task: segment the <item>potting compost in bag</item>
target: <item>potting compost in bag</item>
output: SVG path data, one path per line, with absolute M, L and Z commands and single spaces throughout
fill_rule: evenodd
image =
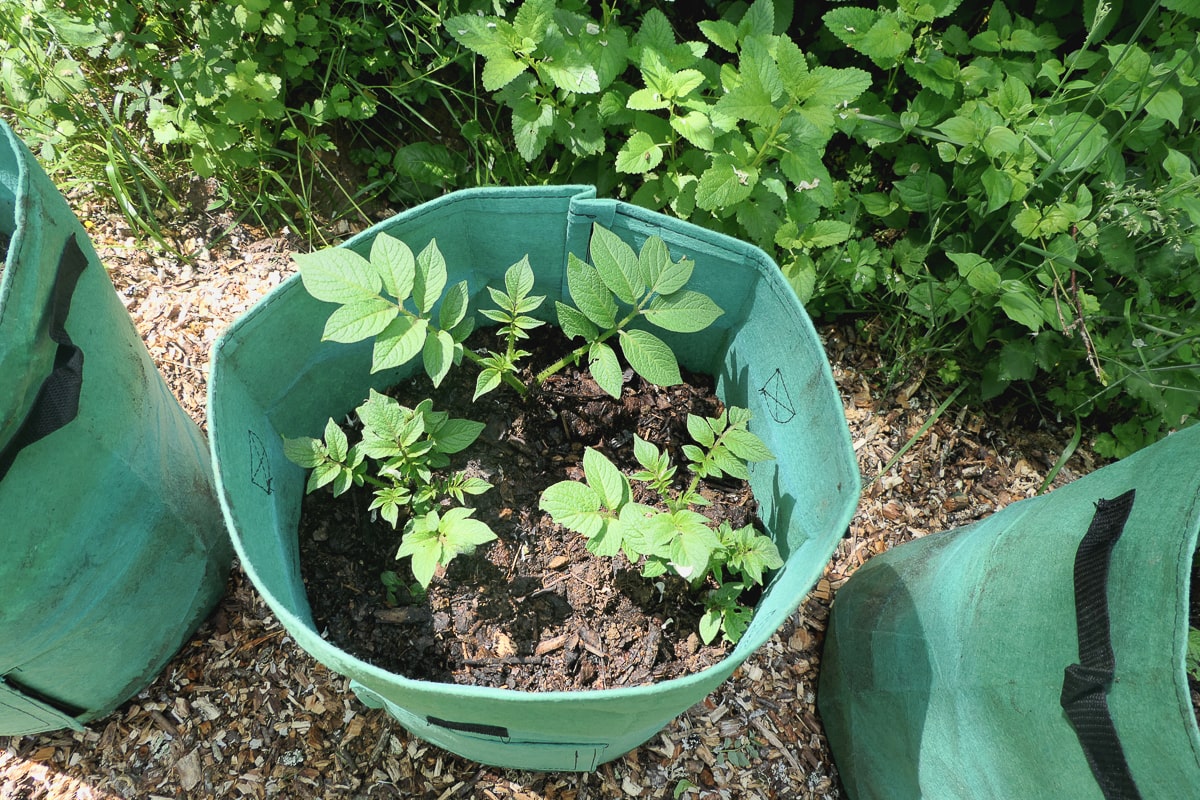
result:
M 818 703 L 834 758 L 849 795 L 857 800 L 1025 798 L 1121 800 L 1200 797 L 1200 740 L 1185 671 L 1191 573 L 1200 527 L 1200 426 L 1194 426 L 1043 496 L 1020 501 L 973 525 L 906 543 L 867 562 L 836 595 L 824 650 Z
M 70 727 L 104 715 L 149 683 L 211 609 L 223 591 L 232 556 L 215 498 L 205 441 L 160 377 L 83 228 L 59 193 L 16 135 L 0 122 L 0 251 L 7 252 L 0 284 L 0 552 L 0 735 L 17 735 Z
M 281 436 L 320 435 L 328 417 L 338 418 L 364 401 L 370 386 L 380 390 L 420 370 L 419 363 L 371 376 L 371 342 L 349 345 L 320 341 L 331 306 L 309 297 L 296 274 L 236 321 L 215 345 L 209 403 L 211 442 L 221 501 L 243 567 L 298 644 L 332 669 L 351 677 L 363 702 L 384 707 L 414 734 L 465 757 L 495 765 L 546 770 L 590 770 L 642 743 L 719 684 L 778 628 L 816 581 L 853 513 L 859 493 L 858 473 L 842 408 L 825 354 L 809 320 L 774 263 L 759 249 L 669 217 L 615 201 L 596 199 L 592 186 L 469 189 L 414 208 L 353 238 L 345 245 L 366 256 L 375 236 L 385 231 L 418 252 L 435 236 L 450 270 L 449 283 L 468 280 L 473 303 L 489 302 L 484 285 L 502 286 L 504 271 L 527 254 L 536 276 L 535 294 L 547 295 L 546 310 L 565 295 L 567 253 L 585 258 L 594 221 L 608 227 L 636 249 L 652 234 L 664 239 L 674 256 L 695 259 L 692 287 L 716 299 L 725 312 L 709 330 L 670 340 L 685 367 L 717 376 L 717 391 L 725 402 L 751 408 L 753 430 L 769 444 L 777 460 L 751 465 L 751 484 L 764 521 L 787 562 L 770 581 L 749 628 L 731 655 L 706 671 L 648 686 L 576 692 L 536 693 L 412 680 L 368 664 L 323 639 L 314 624 L 299 570 L 297 532 L 306 473 L 284 458 Z

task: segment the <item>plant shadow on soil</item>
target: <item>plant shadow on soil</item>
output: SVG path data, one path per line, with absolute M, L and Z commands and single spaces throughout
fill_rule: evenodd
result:
M 585 446 L 600 450 L 628 475 L 639 468 L 633 456 L 633 433 L 667 450 L 678 469 L 676 484 L 681 489 L 691 479 L 681 447 L 688 442 L 686 415 L 716 416 L 723 408 L 713 392 L 713 378 L 683 371 L 684 384 L 667 388 L 650 385 L 626 368 L 622 398 L 614 399 L 599 389 L 584 367 L 566 367 L 524 400 L 506 386 L 472 403 L 476 371 L 459 367 L 435 390 L 423 375 L 388 392 L 409 407 L 430 396 L 436 410 L 487 423 L 483 435 L 450 466 L 491 481 L 493 489 L 468 501 L 499 537 L 470 556 L 460 556 L 435 577 L 424 595 L 399 587 L 390 601 L 380 575 L 394 570 L 408 587 L 415 584 L 407 562 L 394 559 L 401 533 L 368 511 L 371 492 L 358 488 L 336 499 L 325 489 L 305 497 L 299 529 L 301 569 L 317 628 L 334 644 L 372 664 L 410 678 L 532 691 L 597 689 L 645 684 L 693 673 L 719 662 L 731 648 L 719 639 L 705 646 L 697 635 L 704 591 L 671 574 L 648 580 L 622 555 L 609 559 L 591 555 L 582 536 L 557 526 L 537 507 L 542 490 L 561 479 L 583 479 L 581 463 Z M 695 509 L 715 520 L 727 519 L 735 528 L 756 522 L 756 504 L 745 481 L 700 481 L 700 491 L 713 505 Z M 570 348 L 559 329 L 545 325 L 523 343 L 533 365 L 548 364 Z M 466 342 L 467 346 L 484 347 L 493 333 L 485 328 Z M 653 503 L 641 482 L 632 481 L 635 501 Z M 758 601 L 757 591 L 743 598 L 748 605 Z

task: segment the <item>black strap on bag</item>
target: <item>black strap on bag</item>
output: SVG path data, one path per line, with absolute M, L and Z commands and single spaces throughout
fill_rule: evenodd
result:
M 1135 490 L 1131 490 L 1112 500 L 1101 499 L 1088 530 L 1078 546 L 1074 567 L 1074 586 L 1080 663 L 1066 667 L 1060 702 L 1079 739 L 1088 762 L 1106 800 L 1140 800 L 1141 796 L 1133 779 L 1108 707 L 1107 694 L 1115 674 L 1115 656 L 1112 648 L 1107 597 L 1108 574 L 1112 549 L 1123 531 L 1134 501 Z
M 35 402 L 17 433 L 0 452 L 0 481 L 4 478 L 21 450 L 62 427 L 74 419 L 77 415 L 82 384 L 84 356 L 82 350 L 73 344 L 65 329 L 73 295 L 80 276 L 89 263 L 74 235 L 67 239 L 59 262 L 54 289 L 48 302 L 49 322 L 49 337 L 58 345 L 53 369 L 43 382 Z

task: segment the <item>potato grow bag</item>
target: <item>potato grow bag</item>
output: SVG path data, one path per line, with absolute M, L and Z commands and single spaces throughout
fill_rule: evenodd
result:
M 296 642 L 330 668 L 350 677 L 360 698 L 371 707 L 384 707 L 415 735 L 465 757 L 488 764 L 542 770 L 589 770 L 634 748 L 712 690 L 775 631 L 815 582 L 851 517 L 858 500 L 858 472 L 840 402 L 823 349 L 806 314 L 770 259 L 756 248 L 668 217 L 614 201 L 596 199 L 592 186 L 464 190 L 414 208 L 353 238 L 344 245 L 366 255 L 375 236 L 384 231 L 419 251 L 435 236 L 449 266 L 451 283 L 467 279 L 473 301 L 490 302 L 484 285 L 502 286 L 504 270 L 527 253 L 536 277 L 535 293 L 547 295 L 546 310 L 565 295 L 567 252 L 586 258 L 593 221 L 605 225 L 637 249 L 649 235 L 662 236 L 676 258 L 687 255 L 696 263 L 692 287 L 713 297 L 726 312 L 711 329 L 671 340 L 684 367 L 717 376 L 718 393 L 726 402 L 751 408 L 753 430 L 769 444 L 778 460 L 753 465 L 751 483 L 764 520 L 787 562 L 770 581 L 749 629 L 729 658 L 700 673 L 647 686 L 579 692 L 536 693 L 412 680 L 371 665 L 325 641 L 315 627 L 299 570 L 297 532 L 306 473 L 284 458 L 281 436 L 318 435 L 329 417 L 339 417 L 362 402 L 370 387 L 384 389 L 420 369 L 418 362 L 400 370 L 370 375 L 371 343 L 348 345 L 320 341 L 331 307 L 308 296 L 296 274 L 238 319 L 215 344 L 209 402 L 212 449 L 221 501 L 243 567 Z
M 849 795 L 857 799 L 1069 798 L 1073 799 L 1200 798 L 1200 741 L 1185 672 L 1191 570 L 1200 527 L 1200 426 L 1194 426 L 1043 496 L 1020 501 L 973 525 L 907 543 L 868 561 L 836 595 L 824 649 L 818 703 L 834 757 Z
M 232 556 L 216 501 L 205 441 L 160 377 L 83 229 L 60 194 L 14 133 L 0 122 L 0 250 L 7 250 L 0 288 L 0 549 L 0 735 L 18 735 L 69 727 L 103 716 L 149 683 L 211 609 L 223 591 Z

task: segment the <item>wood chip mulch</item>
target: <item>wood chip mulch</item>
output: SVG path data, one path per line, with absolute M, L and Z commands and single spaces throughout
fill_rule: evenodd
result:
M 221 605 L 147 689 L 86 731 L 0 738 L 0 798 L 70 800 L 189 798 L 484 798 L 488 800 L 585 800 L 589 798 L 842 798 L 837 772 L 827 748 L 815 700 L 824 628 L 833 595 L 868 558 L 913 538 L 971 522 L 1036 492 L 1071 436 L 1065 426 L 1046 424 L 1038 431 L 1023 429 L 1020 420 L 953 405 L 884 473 L 884 467 L 932 417 L 943 397 L 932 395 L 920 380 L 889 388 L 869 333 L 826 326 L 822 332 L 863 476 L 864 492 L 848 535 L 798 612 L 718 690 L 671 723 L 650 742 L 591 774 L 537 773 L 479 766 L 415 739 L 382 711 L 366 709 L 348 690 L 348 680 L 328 671 L 295 645 L 236 565 Z M 203 425 L 209 348 L 226 325 L 293 271 L 290 253 L 304 245 L 292 239 L 239 228 L 210 248 L 204 245 L 222 226 L 194 230 L 178 244 L 189 258 L 141 249 L 100 207 L 75 203 L 146 345 L 185 409 Z M 1085 444 L 1054 480 L 1058 486 L 1100 466 Z

